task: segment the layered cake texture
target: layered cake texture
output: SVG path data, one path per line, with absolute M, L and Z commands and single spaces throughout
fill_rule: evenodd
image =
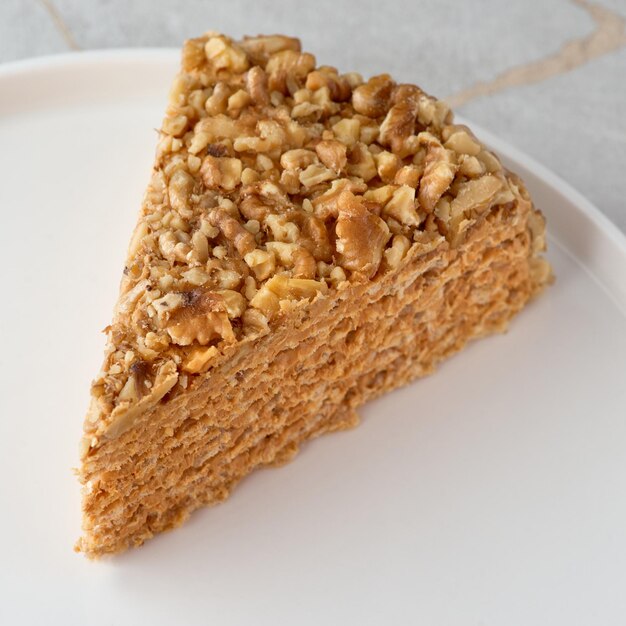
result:
M 80 479 L 83 486 L 83 535 L 76 547 L 90 557 L 120 552 L 184 521 L 195 508 L 223 501 L 239 480 L 256 468 L 290 461 L 305 440 L 358 423 L 356 409 L 368 400 L 432 372 L 438 362 L 462 348 L 471 339 L 504 330 L 512 317 L 551 280 L 550 266 L 540 255 L 545 248 L 543 219 L 520 180 L 464 126 L 455 124 L 449 108 L 414 85 L 397 83 L 387 74 L 368 79 L 321 65 L 293 37 L 277 36 L 246 37 L 239 42 L 213 32 L 184 44 L 180 73 L 175 77 L 160 134 L 153 171 L 130 244 L 101 372 L 95 378 L 81 445 Z

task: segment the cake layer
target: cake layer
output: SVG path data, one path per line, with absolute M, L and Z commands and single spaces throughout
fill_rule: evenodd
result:
M 395 273 L 370 282 L 352 285 L 293 310 L 274 333 L 239 345 L 207 374 L 193 379 L 184 392 L 176 392 L 137 420 L 129 430 L 102 445 L 85 460 L 82 476 L 85 486 L 85 534 L 79 547 L 90 557 L 120 551 L 132 545 L 138 545 L 157 532 L 179 525 L 195 508 L 223 501 L 236 483 L 256 467 L 289 461 L 303 441 L 322 433 L 356 424 L 355 408 L 374 397 L 431 372 L 439 361 L 460 349 L 469 339 L 504 329 L 508 321 L 545 283 L 545 267 L 534 260 L 531 203 L 521 201 L 488 214 L 474 225 L 462 246 L 453 250 L 445 240 L 413 249 Z

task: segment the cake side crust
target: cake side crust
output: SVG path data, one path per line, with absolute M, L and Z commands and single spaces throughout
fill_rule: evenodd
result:
M 256 467 L 289 461 L 304 441 L 323 433 L 356 424 L 356 408 L 370 399 L 432 372 L 438 362 L 462 348 L 469 339 L 504 330 L 510 318 L 546 285 L 532 270 L 531 239 L 527 224 L 528 207 L 520 206 L 517 217 L 501 213 L 475 228 L 463 250 L 452 250 L 446 245 L 407 259 L 395 276 L 388 276 L 375 283 L 348 287 L 334 297 L 324 297 L 294 313 L 281 332 L 259 339 L 259 343 L 234 355 L 186 393 L 165 403 L 141 423 L 104 447 L 85 469 L 85 534 L 80 547 L 90 558 L 116 552 L 141 543 L 157 532 L 178 526 L 195 508 L 224 501 L 235 484 Z

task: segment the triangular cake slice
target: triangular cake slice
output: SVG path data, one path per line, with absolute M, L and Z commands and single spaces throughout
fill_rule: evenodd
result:
M 101 372 L 95 380 L 81 445 L 84 535 L 76 547 L 90 557 L 119 552 L 181 523 L 195 508 L 223 501 L 237 482 L 254 469 L 291 460 L 304 440 L 358 423 L 355 408 L 370 399 L 432 372 L 435 365 L 474 338 L 498 331 L 550 280 L 550 267 L 539 255 L 544 248 L 544 222 L 519 178 L 507 171 L 465 126 L 455 125 L 449 108 L 414 85 L 397 83 L 387 74 L 366 80 L 317 63 L 313 55 L 301 51 L 299 40 L 285 36 L 250 37 L 238 42 L 211 32 L 184 44 L 181 71 L 174 81 L 160 135 L 153 172 L 131 242 Z

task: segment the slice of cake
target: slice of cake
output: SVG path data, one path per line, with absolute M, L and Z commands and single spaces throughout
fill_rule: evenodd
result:
M 538 255 L 544 248 L 544 221 L 518 177 L 507 171 L 466 127 L 455 124 L 447 106 L 416 87 L 382 75 L 367 80 L 317 64 L 313 55 L 301 52 L 299 40 L 283 36 L 251 37 L 238 42 L 211 32 L 184 45 L 180 75 L 175 78 L 160 135 L 153 172 L 129 249 L 102 369 L 95 381 L 81 445 L 84 535 L 76 547 L 90 557 L 122 551 L 182 522 L 194 509 L 224 500 L 237 482 L 255 468 L 290 461 L 304 440 L 358 423 L 355 408 L 374 397 L 430 373 L 438 362 L 462 348 L 469 339 L 499 331 L 550 280 L 550 266 Z

